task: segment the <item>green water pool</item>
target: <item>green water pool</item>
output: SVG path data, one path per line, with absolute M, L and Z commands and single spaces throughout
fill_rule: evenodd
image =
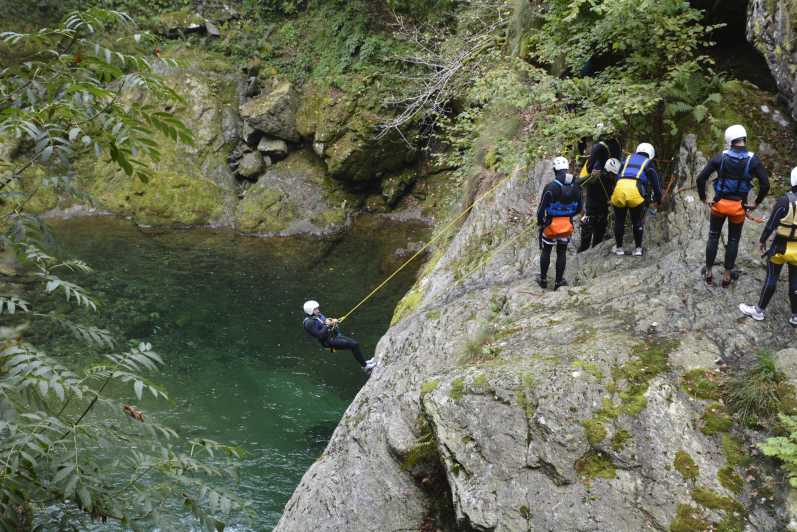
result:
M 90 218 L 58 222 L 52 225 L 63 250 L 88 262 L 97 272 L 82 283 L 94 292 L 108 327 L 123 337 L 150 342 L 167 362 L 157 380 L 164 385 L 172 401 L 155 406 L 154 416 L 188 436 L 204 437 L 241 447 L 247 453 L 240 464 L 240 481 L 223 481 L 223 488 L 252 503 L 253 517 L 239 516 L 227 521 L 230 530 L 270 530 L 278 522 L 282 509 L 307 468 L 320 455 L 341 416 L 367 378 L 348 352 L 329 353 L 301 329 L 303 301 L 312 298 L 320 301 L 324 312 L 332 316 L 343 314 L 399 263 L 403 253 L 425 236 L 425 228 L 417 224 L 395 224 L 373 218 L 358 220 L 350 234 L 335 242 L 312 238 L 257 239 L 238 236 L 228 231 L 196 230 L 144 234 L 128 222 L 112 218 Z M 413 281 L 414 271 L 406 271 L 346 322 L 344 332 L 358 339 L 369 357 L 388 325 L 394 306 Z

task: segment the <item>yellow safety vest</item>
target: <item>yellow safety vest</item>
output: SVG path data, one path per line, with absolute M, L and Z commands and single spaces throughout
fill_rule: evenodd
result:
M 779 225 L 776 231 L 776 235 L 787 238 L 790 241 L 797 241 L 797 196 L 789 192 L 787 196 L 790 203 L 789 210 L 785 216 L 780 220 Z

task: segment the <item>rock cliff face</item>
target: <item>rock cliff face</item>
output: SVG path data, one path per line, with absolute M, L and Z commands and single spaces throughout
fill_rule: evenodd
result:
M 795 26 L 797 25 L 797 5 L 791 1 L 765 0 L 751 0 L 748 5 L 747 38 L 765 57 L 780 92 L 787 101 L 793 117 L 797 118 L 797 51 L 794 47 Z
M 748 361 L 760 346 L 785 349 L 792 338 L 784 292 L 779 293 L 763 324 L 741 317 L 736 305 L 756 300 L 764 272 L 761 260 L 751 252 L 760 227 L 747 223 L 739 260 L 742 276 L 732 289 L 707 288 L 701 278 L 708 214 L 692 190 L 672 196 L 673 211 L 649 216 L 644 258 L 615 257 L 608 242 L 583 254 L 569 257 L 568 274 L 572 287 L 554 292 L 540 290 L 532 280 L 539 266 L 535 229 L 525 222 L 513 222 L 510 212 L 529 212 L 552 170 L 544 163 L 510 177 L 491 198 L 476 207 L 446 248 L 434 253 L 417 284 L 398 308 L 395 324 L 376 346 L 378 368 L 349 408 L 322 456 L 308 471 L 285 510 L 277 531 L 305 531 L 310 523 L 318 530 L 562 530 L 575 531 L 704 530 L 713 524 L 721 530 L 777 530 L 785 519 L 744 481 L 739 456 L 749 451 L 731 431 L 726 407 L 687 386 L 692 378 L 712 380 L 715 357 Z M 681 187 L 688 188 L 705 160 L 692 137 L 683 146 L 680 158 Z M 485 173 L 480 186 L 483 192 L 501 177 Z

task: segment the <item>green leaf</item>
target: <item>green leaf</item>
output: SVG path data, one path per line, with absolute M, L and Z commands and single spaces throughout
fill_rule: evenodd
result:
M 78 495 L 81 502 L 83 508 L 88 511 L 91 511 L 92 507 L 92 499 L 90 494 L 88 490 L 85 486 L 81 485 L 81 486 L 78 490 Z
M 137 379 L 134 383 L 134 390 L 137 397 L 140 401 L 142 399 L 144 384 L 142 381 L 138 380 Z

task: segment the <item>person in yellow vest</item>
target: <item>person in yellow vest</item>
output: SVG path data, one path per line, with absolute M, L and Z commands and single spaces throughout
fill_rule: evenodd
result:
M 611 199 L 611 203 L 614 208 L 615 220 L 614 230 L 616 245 L 612 251 L 617 255 L 625 255 L 623 244 L 626 214 L 630 214 L 635 245 L 633 256 L 642 256 L 643 252 L 642 244 L 646 209 L 652 195 L 653 202 L 657 205 L 661 200 L 661 183 L 653 164 L 655 153 L 654 147 L 648 143 L 640 143 L 636 151 L 627 158 L 619 175 Z
M 797 327 L 797 166 L 791 171 L 790 182 L 791 188 L 789 192 L 777 200 L 767 224 L 764 229 L 759 241 L 759 250 L 763 255 L 767 240 L 774 233 L 775 237 L 766 255 L 768 257 L 767 274 L 757 305 L 739 304 L 739 311 L 757 321 L 765 320 L 765 310 L 775 292 L 777 281 L 784 264 L 788 264 L 789 288 L 789 296 L 791 311 L 789 322 L 793 327 Z

